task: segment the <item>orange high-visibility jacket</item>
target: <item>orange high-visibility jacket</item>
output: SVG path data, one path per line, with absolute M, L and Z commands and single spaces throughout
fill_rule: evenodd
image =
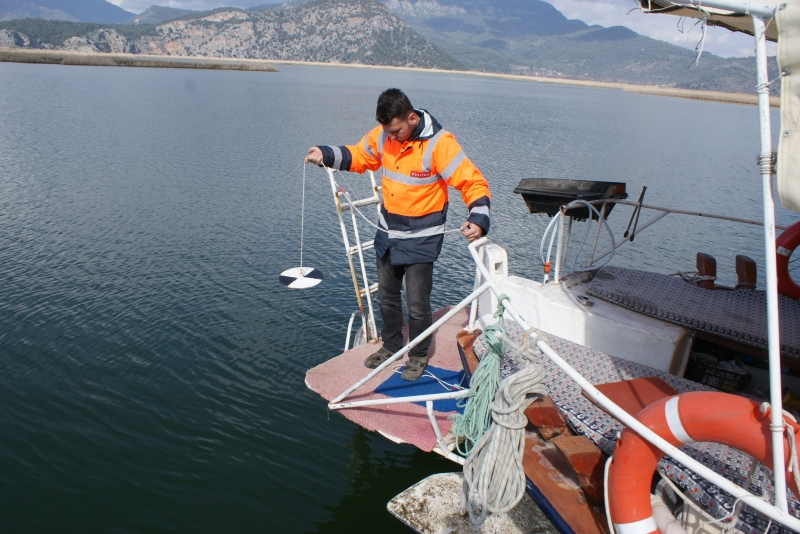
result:
M 389 232 L 378 231 L 374 242 L 377 255 L 382 257 L 389 249 L 393 265 L 403 265 L 436 261 L 441 250 L 448 206 L 448 185 L 460 191 L 463 200 L 470 210 L 468 221 L 482 227 L 484 235 L 489 229 L 490 195 L 487 182 L 480 172 L 466 156 L 452 134 L 445 130 L 426 110 L 415 110 L 421 120 L 408 141 L 402 143 L 389 139 L 380 125 L 374 128 L 357 145 L 343 146 L 318 146 L 323 154 L 323 164 L 331 168 L 361 173 L 383 167 L 382 188 L 383 200 L 380 212 L 380 226 Z

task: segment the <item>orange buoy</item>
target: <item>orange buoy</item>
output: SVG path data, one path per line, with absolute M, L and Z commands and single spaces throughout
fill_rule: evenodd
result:
M 676 446 L 696 441 L 720 443 L 744 452 L 767 466 L 772 466 L 772 456 L 770 422 L 770 409 L 761 414 L 759 403 L 745 398 L 720 392 L 690 392 L 657 401 L 643 409 L 635 418 L 664 439 Z M 651 479 L 663 452 L 626 427 L 617 442 L 608 475 L 608 490 L 611 519 L 617 532 L 627 534 L 658 534 L 650 502 Z M 796 495 L 797 488 L 791 475 L 787 473 L 787 482 Z M 789 454 L 788 443 L 784 433 L 785 464 Z M 800 430 L 800 426 L 789 421 L 796 435 Z
M 789 259 L 795 249 L 800 243 L 800 221 L 798 221 L 783 232 L 776 240 L 777 285 L 779 293 L 787 296 L 793 299 L 800 299 L 800 286 L 792 278 L 789 271 Z

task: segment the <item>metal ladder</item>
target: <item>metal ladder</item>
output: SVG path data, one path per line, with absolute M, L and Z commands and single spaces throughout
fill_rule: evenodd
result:
M 356 315 L 360 314 L 362 319 L 362 326 L 356 334 L 353 346 L 366 342 L 377 343 L 378 337 L 373 306 L 373 296 L 378 290 L 378 283 L 369 284 L 364 259 L 363 252 L 374 247 L 374 241 L 361 242 L 354 208 L 379 204 L 381 201 L 379 195 L 380 186 L 376 184 L 374 173 L 369 170 L 369 175 L 372 188 L 372 195 L 366 198 L 354 200 L 343 190 L 336 183 L 332 169 L 326 168 L 329 178 L 341 231 L 358 307 L 351 315 L 348 326 L 344 350 L 348 350 L 353 323 Z M 351 245 L 343 215 L 346 210 L 350 212 L 355 245 Z M 360 281 L 354 260 L 354 255 L 357 255 L 360 268 Z

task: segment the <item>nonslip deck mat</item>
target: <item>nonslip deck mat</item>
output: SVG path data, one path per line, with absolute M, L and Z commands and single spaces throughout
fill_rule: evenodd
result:
M 404 381 L 401 376 L 402 367 L 395 365 L 395 372 L 375 389 L 375 392 L 392 397 L 399 397 L 445 393 L 456 390 L 466 382 L 464 371 L 449 370 L 429 365 L 422 376 L 414 382 Z M 457 405 L 458 399 L 446 399 L 433 402 L 433 410 L 440 412 L 456 412 L 463 413 L 463 408 Z M 414 404 L 424 407 L 426 403 L 421 401 Z
M 586 293 L 628 309 L 697 331 L 701 331 L 767 350 L 767 328 L 766 293 L 760 290 L 712 290 L 700 288 L 677 277 L 651 272 L 609 266 L 602 269 L 587 286 Z M 800 358 L 800 302 L 779 294 L 781 352 L 784 356 L 795 359 Z
M 570 426 L 580 435 L 586 436 L 608 455 L 612 455 L 617 435 L 624 427 L 618 421 L 588 400 L 582 393 L 582 389 L 548 358 L 540 354 L 536 361 L 544 367 L 547 374 L 546 386 L 548 393 Z M 645 377 L 658 377 L 679 393 L 694 391 L 714 391 L 710 387 L 654 369 L 644 365 L 608 355 L 551 335 L 544 333 L 545 340 L 555 352 L 576 369 L 591 383 L 596 385 Z M 659 463 L 659 469 L 714 516 L 720 519 L 731 511 L 734 499 L 684 466 L 665 456 Z M 697 442 L 681 447 L 684 452 L 740 486 L 744 486 L 752 460 L 747 454 L 720 444 Z M 748 534 L 763 534 L 768 526 L 764 517 L 745 505 L 737 523 L 738 531 Z M 757 495 L 766 495 L 769 501 L 774 494 L 771 470 L 759 463 L 751 482 L 750 491 Z M 519 363 L 507 355 L 500 368 L 504 378 L 520 369 Z M 520 340 L 523 332 L 515 322 L 506 319 L 504 326 L 513 339 Z M 794 515 L 800 518 L 800 501 L 789 491 L 789 510 Z M 480 359 L 485 353 L 484 341 L 479 337 L 473 344 L 474 354 Z M 768 532 L 786 534 L 792 531 L 773 524 Z
M 432 451 L 436 441 L 424 405 L 401 403 L 340 410 L 341 415 L 370 431 L 378 431 L 390 439 L 411 444 L 425 451 Z M 348 351 L 325 362 L 307 372 L 305 382 L 308 387 L 329 401 L 336 397 L 370 372 L 362 362 L 382 345 L 365 344 Z M 429 351 L 429 365 L 448 372 L 457 374 L 463 370 L 457 346 L 456 335 L 468 324 L 468 311 L 464 310 L 453 317 L 435 333 Z M 383 370 L 344 401 L 351 401 L 401 396 L 401 389 L 392 388 L 392 396 L 374 391 L 388 381 L 391 387 L 396 366 L 404 365 L 408 358 L 404 358 Z M 434 414 L 442 434 L 446 434 L 452 423 L 448 418 L 453 412 L 436 410 Z M 434 322 L 446 313 L 447 309 L 435 311 L 433 317 Z M 410 391 L 417 387 L 413 382 L 408 382 Z M 417 394 L 409 391 L 408 395 Z

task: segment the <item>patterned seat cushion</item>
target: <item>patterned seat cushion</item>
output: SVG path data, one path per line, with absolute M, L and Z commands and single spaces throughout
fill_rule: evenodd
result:
M 602 269 L 587 286 L 586 293 L 634 311 L 685 327 L 691 330 L 704 332 L 763 349 L 767 349 L 767 328 L 766 293 L 760 290 L 746 290 L 730 291 L 705 289 L 686 282 L 677 277 L 651 272 L 609 266 Z M 800 358 L 800 302 L 779 294 L 779 309 L 781 352 L 785 357 Z
M 589 438 L 608 455 L 613 454 L 617 434 L 624 428 L 616 419 L 600 409 L 583 396 L 580 387 L 545 356 L 541 355 L 537 360 L 547 371 L 547 391 L 574 431 Z M 661 378 L 680 393 L 695 391 L 713 391 L 712 388 L 636 363 L 604 354 L 548 334 L 542 334 L 552 349 L 584 376 L 590 383 L 599 384 L 650 376 Z M 659 469 L 704 507 L 713 517 L 720 518 L 730 513 L 734 501 L 732 497 L 666 455 L 659 463 Z M 684 445 L 681 449 L 692 457 L 740 486 L 745 484 L 752 460 L 747 454 L 720 444 L 700 442 Z M 763 534 L 769 522 L 763 516 L 746 505 L 738 518 L 737 529 L 747 534 Z M 771 470 L 759 464 L 752 478 L 750 492 L 771 499 L 774 494 Z M 503 379 L 519 370 L 521 365 L 507 354 L 500 366 Z M 522 330 L 512 319 L 503 323 L 511 339 L 521 340 Z M 800 501 L 789 491 L 789 506 L 792 514 L 800 518 Z M 472 347 L 479 360 L 486 350 L 483 338 L 479 337 Z M 773 524 L 769 533 L 788 533 L 792 531 Z

